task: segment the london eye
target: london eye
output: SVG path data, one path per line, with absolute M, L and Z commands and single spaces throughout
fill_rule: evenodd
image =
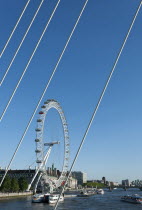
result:
M 66 175 L 68 170 L 69 162 L 69 153 L 70 155 L 69 146 L 69 135 L 67 121 L 61 106 L 60 105 L 56 100 L 52 99 L 51 99 L 44 102 L 44 105 L 41 106 L 41 110 L 39 113 L 39 117 L 37 120 L 37 128 L 35 129 L 36 133 L 35 144 L 36 142 L 36 150 L 35 148 L 36 157 L 37 169 L 35 174 L 28 188 L 30 190 L 31 186 L 35 179 L 36 180 L 34 188 L 35 193 L 39 182 L 41 182 L 42 188 L 44 185 L 44 191 L 47 190 L 46 184 L 48 187 L 48 191 L 52 192 L 54 189 L 58 189 L 59 187 L 63 185 L 66 179 Z M 47 116 L 47 114 L 50 109 L 55 109 L 57 112 L 60 118 L 62 126 L 63 134 L 63 140 L 62 144 L 64 148 L 63 149 L 63 156 L 62 167 L 60 172 L 60 176 L 56 179 L 53 180 L 47 173 L 47 167 L 45 167 L 49 164 L 47 163 L 50 155 L 52 152 L 53 145 L 60 144 L 60 141 L 46 142 L 45 142 L 44 138 L 44 134 L 45 120 Z

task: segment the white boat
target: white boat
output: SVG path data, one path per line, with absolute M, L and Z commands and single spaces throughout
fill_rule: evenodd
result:
M 97 191 L 97 194 L 104 194 L 104 190 L 102 189 L 97 189 L 96 193 Z
M 135 195 L 129 195 L 123 196 L 121 197 L 121 201 L 132 203 L 137 204 L 142 204 L 142 197 L 137 194 L 133 194 Z
M 96 194 L 96 190 L 94 189 L 90 190 L 87 190 L 88 195 L 95 195 Z
M 80 194 L 77 195 L 77 197 L 87 197 L 92 196 L 96 194 L 96 191 L 94 190 L 83 190 L 85 191 L 81 191 Z
M 80 194 L 77 195 L 77 197 L 88 197 L 89 196 L 87 192 L 88 191 L 81 191 Z
M 34 203 L 39 203 L 43 202 L 44 198 L 44 194 L 35 194 L 34 196 L 33 194 L 32 201 Z
M 59 203 L 60 202 L 63 202 L 64 201 L 64 197 L 62 194 L 61 197 L 60 194 L 50 194 L 48 197 L 47 202 L 50 204 L 55 204 L 57 201 L 59 197 L 60 195 Z
M 33 195 L 32 199 L 32 203 L 41 203 L 45 202 L 45 197 L 51 195 L 48 193 L 46 194 L 37 194 Z

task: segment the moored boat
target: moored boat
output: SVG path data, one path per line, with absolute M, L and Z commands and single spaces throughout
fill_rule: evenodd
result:
M 89 196 L 87 192 L 88 191 L 81 191 L 80 194 L 77 195 L 77 197 L 88 197 Z
M 87 190 L 89 191 L 85 190 L 87 191 L 81 191 L 80 194 L 77 195 L 77 197 L 88 197 L 96 194 L 96 191 L 92 190 Z
M 44 201 L 44 194 L 36 194 L 34 195 L 33 195 L 32 199 L 32 203 L 40 203 Z
M 89 190 L 86 192 L 90 195 L 94 195 L 97 194 L 96 191 L 97 190 Z
M 45 202 L 45 198 L 51 194 L 48 193 L 46 194 L 37 194 L 33 195 L 32 199 L 32 203 L 41 203 Z
M 137 204 L 142 204 L 142 197 L 137 194 L 133 194 L 135 195 L 129 195 L 123 196 L 121 197 L 121 201 L 132 203 Z
M 64 200 L 64 195 L 56 194 L 51 194 L 47 196 L 45 196 L 45 202 L 46 202 L 50 204 L 55 204 L 57 202 L 58 198 L 59 198 L 59 202 L 63 202 Z M 59 197 L 60 196 L 60 199 Z
M 95 192 L 97 192 L 97 194 L 104 194 L 104 190 L 103 189 L 99 189 Z

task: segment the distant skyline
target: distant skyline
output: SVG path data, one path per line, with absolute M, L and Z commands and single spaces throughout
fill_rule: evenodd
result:
M 61 104 L 67 119 L 69 130 L 71 147 L 70 149 L 71 155 L 70 163 L 72 162 L 89 121 L 100 94 L 114 62 L 140 1 L 138 0 L 107 0 L 89 0 L 88 4 L 85 10 L 62 60 L 41 104 L 42 106 L 45 100 L 53 98 Z M 107 180 L 120 182 L 124 179 L 128 179 L 131 181 L 137 179 L 142 179 L 142 170 L 140 166 L 142 141 L 142 134 L 141 130 L 142 120 L 142 98 L 141 94 L 142 86 L 142 61 L 141 57 L 142 53 L 142 7 L 116 69 L 101 105 L 73 170 L 82 171 L 87 173 L 89 179 L 101 179 L 104 175 Z M 81 10 L 85 0 L 70 0 L 64 1 L 62 0 L 39 47 L 34 57 L 4 118 L 0 123 L 1 140 L 0 153 L 0 167 L 5 168 L 8 164 L 17 144 L 21 137 L 29 119 L 45 86 L 78 16 Z M 0 112 L 1 114 L 26 64 L 57 1 L 45 0 L 33 25 L 20 51 L 3 84 L 0 88 Z M 19 1 L 1 0 L 0 13 L 0 53 L 27 1 L 23 0 Z M 0 74 L 1 79 L 29 24 L 41 0 L 36 1 L 32 0 L 31 1 L 5 52 L 0 60 L 1 69 Z M 11 168 L 16 169 L 23 169 L 29 165 L 36 159 L 35 152 L 35 144 L 34 140 L 36 136 L 35 130 L 36 126 L 37 113 Z M 46 132 L 45 141 L 49 141 L 57 139 L 63 139 L 62 130 L 59 117 L 56 112 L 51 110 L 47 117 L 45 132 Z M 50 157 L 49 166 L 54 161 L 62 167 L 63 147 L 62 143 L 58 149 L 57 146 Z

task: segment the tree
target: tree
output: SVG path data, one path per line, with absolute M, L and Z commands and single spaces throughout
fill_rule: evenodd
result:
M 87 182 L 89 183 L 84 183 L 83 186 L 85 187 L 86 186 L 90 188 L 91 187 L 95 187 L 102 188 L 107 186 L 102 183 L 94 182 Z
M 12 178 L 11 183 L 11 191 L 14 192 L 18 192 L 19 190 L 19 184 L 17 179 L 16 178 Z
M 24 191 L 28 188 L 28 184 L 27 180 L 23 177 L 20 177 L 18 181 L 19 183 L 19 189 L 20 191 Z
M 9 176 L 6 176 L 0 189 L 2 192 L 10 192 L 11 186 L 11 180 Z

